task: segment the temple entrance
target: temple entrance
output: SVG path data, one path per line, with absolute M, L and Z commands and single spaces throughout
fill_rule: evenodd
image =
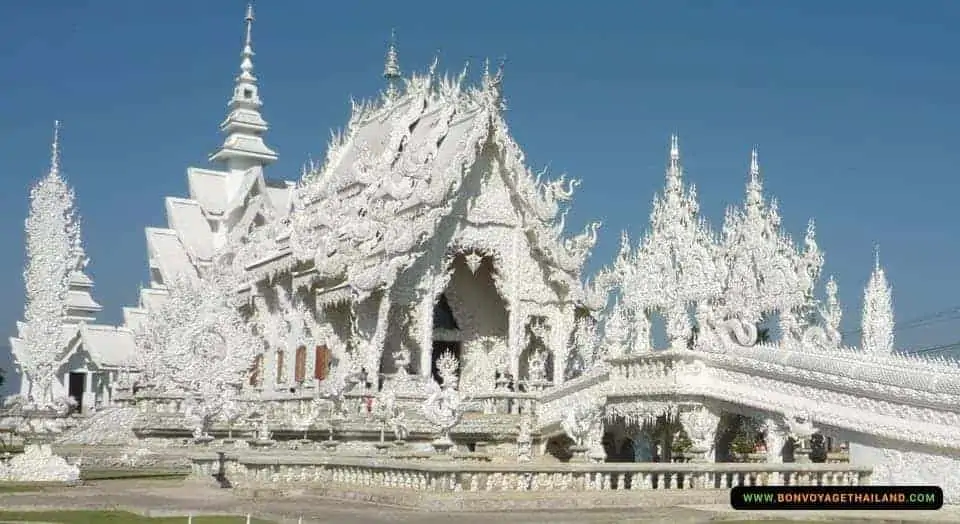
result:
M 457 373 L 459 378 L 462 365 L 461 343 L 459 341 L 460 330 L 449 303 L 445 294 L 441 294 L 434 307 L 433 320 L 434 339 L 432 343 L 431 362 L 431 373 L 435 381 L 442 384 L 437 365 L 440 357 L 446 352 L 450 352 L 459 362 Z
M 458 362 L 462 362 L 461 349 L 461 343 L 459 342 L 433 340 L 431 372 L 434 380 L 439 383 L 443 383 L 439 375 L 437 364 L 441 356 L 446 352 L 450 352 L 457 358 Z M 460 367 L 458 364 L 458 377 L 460 372 Z
M 85 390 L 86 377 L 87 373 L 81 372 L 70 372 L 68 378 L 68 396 L 74 399 L 76 403 L 75 411 L 82 411 L 83 407 L 82 403 Z

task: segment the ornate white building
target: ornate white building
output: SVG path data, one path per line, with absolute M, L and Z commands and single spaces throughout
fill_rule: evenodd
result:
M 133 332 L 129 329 L 97 324 L 96 317 L 103 307 L 92 297 L 93 280 L 85 272 L 88 260 L 81 245 L 77 229 L 71 254 L 58 254 L 66 258 L 66 292 L 62 298 L 62 317 L 57 323 L 57 329 L 62 332 L 59 337 L 53 336 L 56 351 L 51 355 L 54 380 L 50 386 L 53 398 L 72 398 L 80 412 L 90 412 L 98 406 L 111 406 L 118 376 L 130 370 L 136 350 Z M 26 322 L 17 322 L 17 336 L 9 339 L 10 345 L 20 382 L 20 396 L 29 396 L 32 385 L 30 374 L 23 372 L 23 363 L 30 360 L 32 349 L 26 340 L 30 332 Z M 66 188 L 60 176 L 59 123 L 54 137 L 50 172 L 40 184 L 54 184 Z
M 596 239 L 597 223 L 571 239 L 563 233 L 562 207 L 571 197 L 576 181 L 544 181 L 526 167 L 522 152 L 510 136 L 502 114 L 501 73 L 485 69 L 480 87 L 467 85 L 465 71 L 455 78 L 440 78 L 435 71 L 400 79 L 396 48 L 391 44 L 384 75 L 389 87 L 380 101 L 356 104 L 346 131 L 332 141 L 324 165 L 307 166 L 300 182 L 269 182 L 263 169 L 278 157 L 267 145 L 250 36 L 253 14 L 247 13 L 247 40 L 228 115 L 222 124 L 225 142 L 209 159 L 222 165 L 222 170 L 188 169 L 190 199 L 167 198 L 168 228 L 147 228 L 152 284 L 141 293 L 141 307 L 125 309 L 127 325 L 135 329 L 153 303 L 164 300 L 165 284 L 180 274 L 194 274 L 224 246 L 234 246 L 248 276 L 241 293 L 249 298 L 249 313 L 266 343 L 249 384 L 267 390 L 285 390 L 324 377 L 328 363 L 341 359 L 354 332 L 365 342 L 356 349 L 369 384 L 396 372 L 393 354 L 410 352 L 410 372 L 429 378 L 441 351 L 451 350 L 461 359 L 465 380 L 495 380 L 479 371 L 505 362 L 503 372 L 522 379 L 529 377 L 528 361 L 535 352 L 546 351 L 545 379 L 562 383 L 574 323 L 602 305 L 583 288 L 580 271 Z
M 851 459 L 875 467 L 875 482 L 941 484 L 952 500 L 960 498 L 960 368 L 953 362 L 893 353 L 891 291 L 878 262 L 865 295 L 863 349 L 842 346 L 836 281 L 821 282 L 823 258 L 811 223 L 799 245 L 782 230 L 779 206 L 764 195 L 757 151 L 751 154 L 743 206 L 729 209 L 719 233 L 700 216 L 696 190 L 684 180 L 678 137 L 670 139 L 664 191 L 654 201 L 649 230 L 635 246 L 625 236 L 614 264 L 587 280 L 581 271 L 597 239 L 598 223 L 571 237 L 564 232 L 564 212 L 577 182 L 546 179 L 530 170 L 503 116 L 503 71 L 484 68 L 479 86 L 467 82 L 467 70 L 452 78 L 438 75 L 435 63 L 425 75 L 401 76 L 396 45 L 389 46 L 384 72 L 387 86 L 378 99 L 354 104 L 346 130 L 333 138 L 323 164 L 307 165 L 298 181 L 271 182 L 264 171 L 278 156 L 270 146 L 253 62 L 252 9 L 248 9 L 241 65 L 222 129 L 225 141 L 210 158 L 219 169 L 188 168 L 189 198 L 166 198 L 167 228 L 146 228 L 152 283 L 141 292 L 139 307 L 124 309 L 125 329 L 139 334 L 142 374 L 133 381 L 150 415 L 178 413 L 183 406 L 157 411 L 151 393 L 168 394 L 162 368 L 182 364 L 184 394 L 222 400 L 232 388 L 243 401 L 259 405 L 258 441 L 272 442 L 267 422 L 283 427 L 284 403 L 301 406 L 310 398 L 334 401 L 326 424 L 332 438 L 342 415 L 354 423 L 358 440 L 371 439 L 379 427 L 343 408 L 345 390 L 361 400 L 389 391 L 388 413 L 403 399 L 438 401 L 422 414 L 442 430 L 444 444 L 470 446 L 501 436 L 523 444 L 523 460 L 547 455 L 563 433 L 572 439 L 577 452 L 601 460 L 631 441 L 636 448 L 669 447 L 673 434 L 656 433 L 672 423 L 682 429 L 697 460 L 721 460 L 734 417 L 759 420 L 771 462 L 786 460 L 785 442 L 802 441 L 817 432 L 851 443 Z M 657 317 L 666 325 L 667 347 L 656 347 L 650 330 Z M 775 321 L 779 335 L 774 341 L 762 331 Z

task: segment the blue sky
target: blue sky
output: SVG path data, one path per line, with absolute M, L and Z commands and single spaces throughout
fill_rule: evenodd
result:
M 441 70 L 459 71 L 467 59 L 478 66 L 483 57 L 508 57 L 505 85 L 511 127 L 533 167 L 549 166 L 583 180 L 568 221 L 577 229 L 594 217 L 604 222 L 591 270 L 611 261 L 622 228 L 636 235 L 646 227 L 652 195 L 661 188 L 669 133 L 679 132 L 687 177 L 697 184 L 704 213 L 719 228 L 724 206 L 741 201 L 751 146 L 757 143 L 768 192 L 779 198 L 786 227 L 799 239 L 808 218 L 816 217 L 820 243 L 827 255 L 826 272 L 837 276 L 847 329 L 855 329 L 876 241 L 894 287 L 897 318 L 905 320 L 960 304 L 956 215 L 960 68 L 955 52 L 960 46 L 960 3 L 930 0 L 922 2 L 743 1 L 575 2 L 298 2 L 286 0 L 258 4 L 254 40 L 265 115 L 272 125 L 267 141 L 281 154 L 269 175 L 293 180 L 307 156 L 322 157 L 331 129 L 345 125 L 351 97 L 371 97 L 382 87 L 382 60 L 390 29 L 397 28 L 403 70 L 425 70 L 439 50 Z M 164 225 L 163 196 L 186 194 L 185 168 L 206 165 L 206 156 L 221 142 L 217 130 L 238 69 L 244 2 L 23 0 L 0 5 L 0 154 L 5 170 L 0 198 L 0 283 L 8 295 L 0 304 L 0 322 L 10 334 L 22 312 L 23 222 L 29 185 L 45 173 L 53 119 L 62 119 L 64 170 L 76 192 L 96 295 L 105 306 L 103 321 L 118 322 L 122 305 L 136 304 L 138 286 L 148 278 L 143 227 Z M 898 333 L 899 346 L 918 347 L 960 340 L 956 322 Z

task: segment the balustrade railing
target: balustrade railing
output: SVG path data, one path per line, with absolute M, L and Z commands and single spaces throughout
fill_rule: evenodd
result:
M 434 492 L 518 492 L 541 491 L 632 491 L 702 489 L 728 489 L 735 486 L 782 485 L 817 486 L 846 486 L 870 484 L 871 468 L 846 464 L 754 464 L 732 463 L 687 464 L 679 463 L 609 463 L 603 464 L 551 463 L 502 464 L 473 461 L 407 461 L 358 457 L 305 457 L 256 455 L 238 456 L 192 456 L 192 477 L 205 480 L 219 473 L 237 487 L 300 485 L 338 485 L 373 488 L 398 488 Z

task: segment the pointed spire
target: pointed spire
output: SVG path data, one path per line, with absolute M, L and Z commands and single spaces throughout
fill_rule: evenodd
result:
M 680 161 L 679 139 L 677 133 L 670 136 L 670 142 L 669 163 L 666 175 L 667 177 L 667 193 L 680 191 L 682 182 L 682 169 Z
M 485 59 L 484 64 L 481 82 L 483 88 L 498 111 L 502 111 L 506 108 L 503 99 L 502 84 L 505 65 L 506 61 L 506 57 L 501 57 L 499 61 L 498 68 L 496 74 L 491 74 L 489 58 Z
M 51 148 L 51 157 L 50 176 L 59 176 L 60 172 L 60 166 L 61 158 L 59 142 L 60 129 L 61 125 L 60 120 L 55 120 L 54 125 L 54 131 L 53 140 Z
M 880 266 L 879 251 L 879 244 L 878 242 L 874 244 L 874 273 L 883 272 Z
M 399 65 L 396 32 L 393 28 L 392 30 L 385 61 L 383 76 L 389 80 L 399 78 L 401 73 Z
M 762 202 L 763 196 L 762 192 L 763 190 L 758 158 L 758 151 L 755 146 L 751 152 L 751 157 L 746 194 L 746 206 L 748 210 L 758 208 Z
M 383 76 L 387 81 L 387 90 L 386 95 L 388 99 L 392 99 L 396 97 L 399 91 L 398 82 L 401 76 L 398 55 L 396 34 L 395 30 L 391 30 L 391 35 L 385 59 Z
M 892 289 L 887 280 L 884 271 L 879 262 L 879 248 L 875 246 L 875 266 L 864 292 L 864 300 L 862 320 L 862 340 L 861 345 L 863 351 L 878 354 L 888 354 L 894 351 L 894 317 L 892 299 Z
M 241 57 L 240 74 L 236 77 L 233 95 L 228 104 L 230 112 L 220 126 L 221 131 L 227 135 L 222 145 L 209 159 L 214 162 L 225 162 L 230 172 L 240 172 L 257 165 L 263 166 L 277 159 L 277 154 L 264 143 L 262 135 L 269 127 L 259 111 L 263 104 L 258 93 L 257 79 L 254 73 L 252 35 L 252 28 L 254 20 L 253 4 L 249 3 L 244 17 L 245 27 L 245 37 Z

